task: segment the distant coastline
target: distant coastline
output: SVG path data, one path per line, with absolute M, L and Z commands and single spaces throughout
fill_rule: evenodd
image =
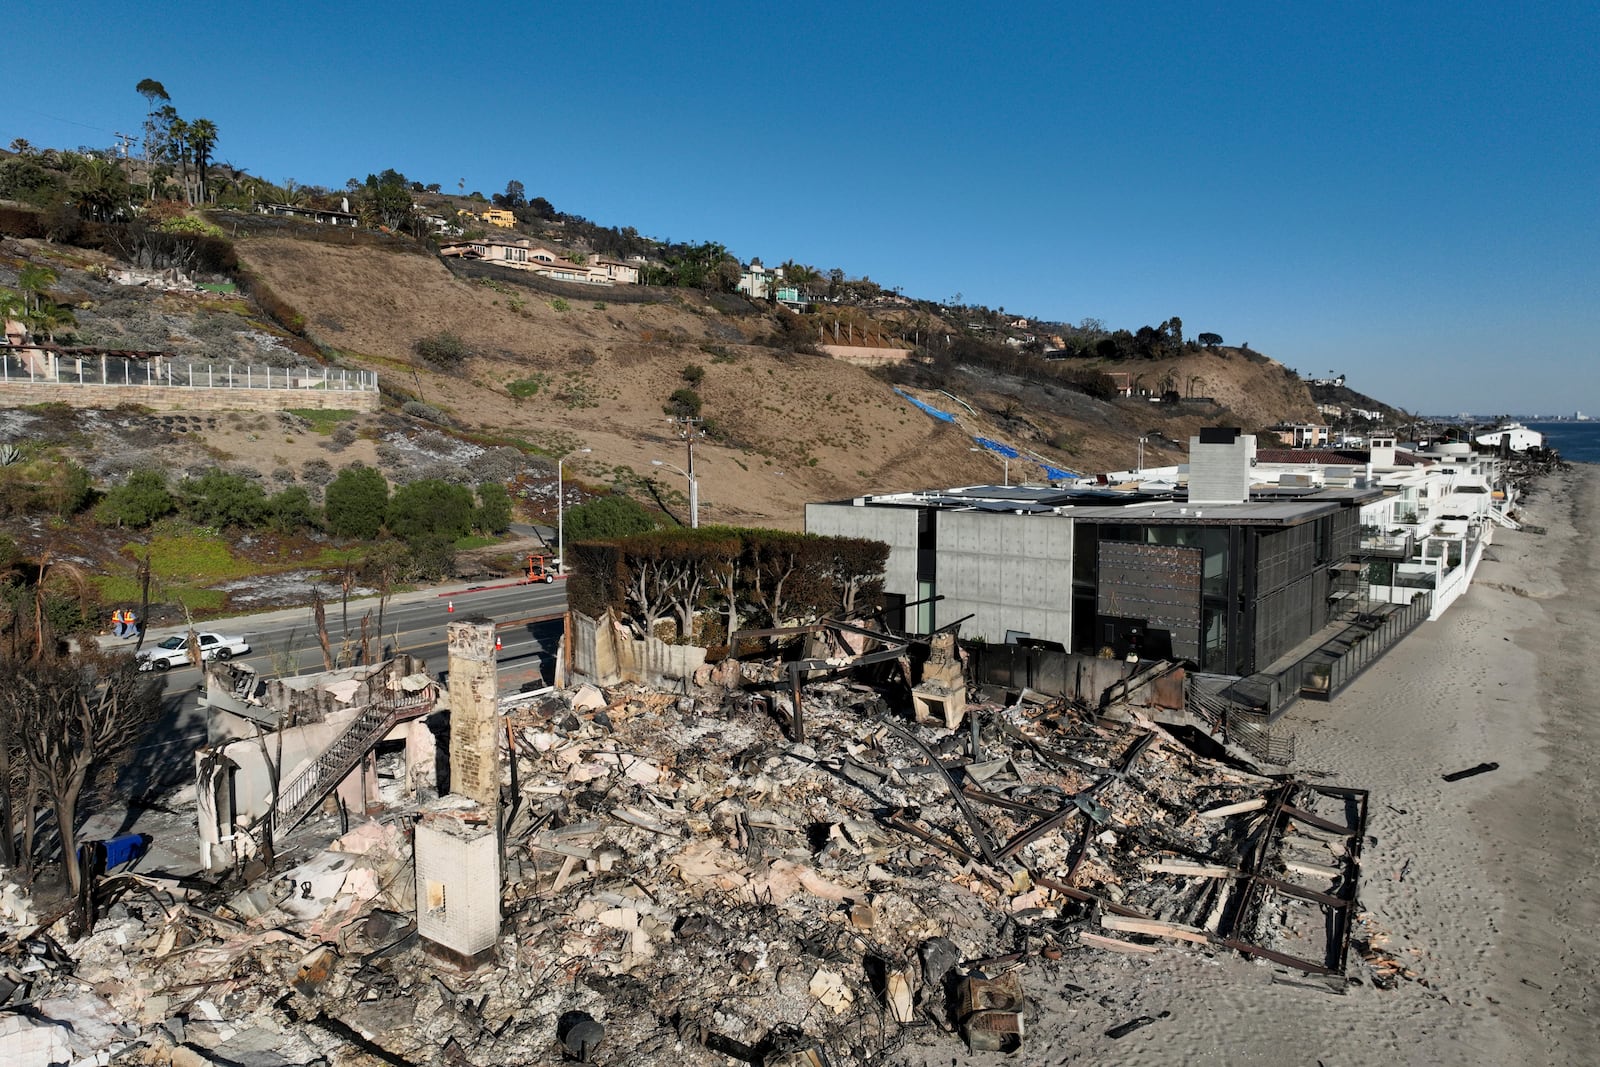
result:
M 1565 461 L 1577 463 L 1600 463 L 1600 420 L 1561 420 L 1557 421 L 1529 421 L 1524 424 L 1543 434 L 1546 446 L 1558 450 Z

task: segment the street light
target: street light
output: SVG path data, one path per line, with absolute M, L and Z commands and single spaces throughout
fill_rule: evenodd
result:
M 651 459 L 652 466 L 663 467 L 681 475 L 687 479 L 689 494 L 690 528 L 698 528 L 698 480 L 691 470 L 687 471 L 671 463 L 658 459 Z
M 1147 436 L 1139 436 L 1137 440 L 1138 444 L 1137 463 L 1137 472 L 1142 473 L 1143 468 L 1145 447 L 1147 440 Z
M 1003 471 L 1004 485 L 1009 488 L 1009 456 L 1002 453 L 991 453 L 998 455 L 1002 459 L 1003 465 Z M 991 452 L 991 450 L 978 447 L 970 447 L 968 451 L 975 452 Z
M 557 561 L 559 570 L 565 574 L 564 557 L 565 552 L 564 533 L 564 489 L 563 466 L 566 455 L 557 459 L 558 477 L 558 530 L 557 547 L 560 554 Z M 586 447 L 576 450 L 574 454 L 587 454 L 592 452 L 592 448 Z

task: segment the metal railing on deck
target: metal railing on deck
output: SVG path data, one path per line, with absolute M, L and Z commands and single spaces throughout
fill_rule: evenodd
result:
M 1212 731 L 1226 743 L 1235 744 L 1262 760 L 1280 765 L 1287 765 L 1293 762 L 1295 755 L 1295 737 L 1280 725 L 1272 723 L 1266 712 L 1239 704 L 1199 683 L 1195 676 L 1190 676 L 1185 696 L 1187 709 L 1210 725 Z
M 1429 617 L 1433 598 L 1431 592 L 1417 592 L 1410 602 L 1370 623 L 1353 620 L 1345 634 L 1351 638 L 1349 646 L 1331 659 L 1327 651 L 1319 649 L 1277 674 L 1282 693 L 1326 700 L 1337 694 L 1380 656 Z

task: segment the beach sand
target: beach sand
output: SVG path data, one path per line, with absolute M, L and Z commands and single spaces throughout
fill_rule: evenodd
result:
M 1272 1064 L 1551 1065 L 1600 1063 L 1600 1024 L 1591 1010 L 1600 950 L 1596 898 L 1600 818 L 1593 767 L 1600 750 L 1600 704 L 1586 684 L 1600 646 L 1600 558 L 1588 534 L 1600 516 L 1600 465 L 1582 465 L 1541 482 L 1524 509 L 1525 518 L 1548 528 L 1546 535 L 1498 529 L 1471 590 L 1438 621 L 1419 627 L 1331 703 L 1301 702 L 1288 715 L 1297 736 L 1298 774 L 1372 791 L 1360 902 L 1390 941 L 1385 947 L 1419 976 L 1384 991 L 1364 981 L 1337 995 L 1295 971 L 1225 953 L 1164 947 L 1157 957 L 1128 958 L 1084 949 L 1055 964 L 1034 961 L 1024 974 L 1034 1005 L 1026 1048 L 1012 1060 L 926 1039 L 904 1062 L 919 1064 Z M 1158 1019 L 1119 1040 L 1106 1037 L 1106 1029 L 1144 1014 Z M 1494 771 L 1451 783 L 1440 776 L 1484 762 L 1499 763 Z M 1353 951 L 1352 976 L 1366 973 Z

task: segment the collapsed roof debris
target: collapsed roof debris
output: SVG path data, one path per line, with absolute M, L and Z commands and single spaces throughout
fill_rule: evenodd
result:
M 501 925 L 490 965 L 453 967 L 424 952 L 417 921 L 455 903 L 419 886 L 412 849 L 418 828 L 450 805 L 391 785 L 384 814 L 355 824 L 326 850 L 280 845 L 281 869 L 221 891 L 156 880 L 102 909 L 102 922 L 66 956 L 24 971 L 15 960 L 56 958 L 45 930 L 20 932 L 0 948 L 0 988 L 14 1004 L 52 997 L 111 1019 L 106 1048 L 144 1048 L 143 1062 L 344 1062 L 355 1048 L 378 1062 L 473 1064 L 540 1062 L 845 1065 L 881 1062 L 911 1042 L 966 1040 L 972 1049 L 1011 1052 L 1025 1047 L 1027 986 L 1039 976 L 1069 973 L 1082 953 L 1233 950 L 1343 983 L 1353 936 L 1382 978 L 1401 973 L 1355 916 L 1367 793 L 1271 776 L 1199 756 L 1132 706 L 1101 708 L 1031 699 L 1007 707 L 965 691 L 939 654 L 917 689 L 932 697 L 912 712 L 903 646 L 864 638 L 841 657 L 747 664 L 678 695 L 630 685 L 522 700 L 502 717 Z M 891 682 L 879 685 L 850 676 L 850 666 L 872 658 Z M 328 811 L 308 817 L 296 841 L 336 824 Z

